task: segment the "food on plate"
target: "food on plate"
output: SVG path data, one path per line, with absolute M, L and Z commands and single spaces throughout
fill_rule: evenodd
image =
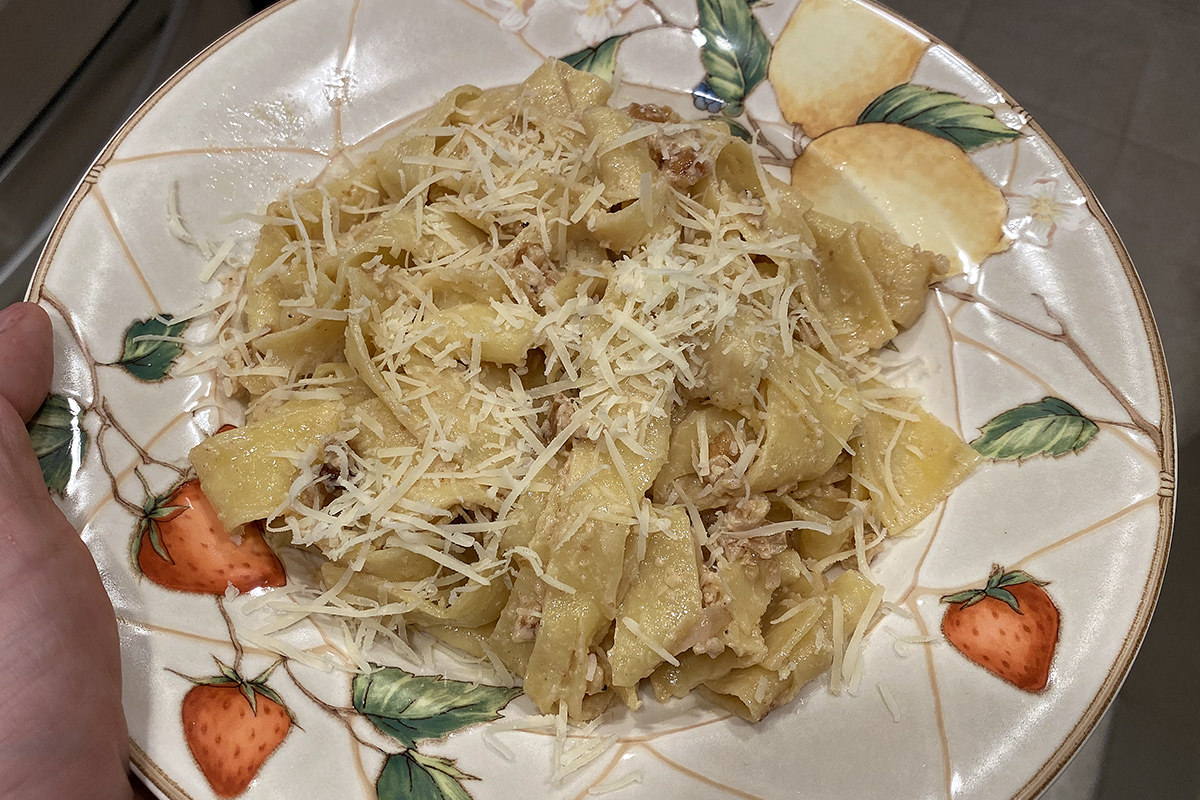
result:
M 191 456 L 200 481 L 227 527 L 263 519 L 269 537 L 318 555 L 329 613 L 354 621 L 347 647 L 361 648 L 421 630 L 518 677 L 538 708 L 579 720 L 594 718 L 615 700 L 636 708 L 645 682 L 663 700 L 697 691 L 748 720 L 758 720 L 832 667 L 832 680 L 854 679 L 865 633 L 883 598 L 868 565 L 887 535 L 901 533 L 927 514 L 972 469 L 977 455 L 906 390 L 887 386 L 874 353 L 920 316 L 929 284 L 946 275 L 948 261 L 865 226 L 814 213 L 803 192 L 769 175 L 749 145 L 718 120 L 685 121 L 661 105 L 608 106 L 609 83 L 550 61 L 517 87 L 454 89 L 420 119 L 339 176 L 293 191 L 269 207 L 254 254 L 243 272 L 242 313 L 221 331 L 219 377 L 230 394 L 247 402 L 247 424 L 201 442 Z

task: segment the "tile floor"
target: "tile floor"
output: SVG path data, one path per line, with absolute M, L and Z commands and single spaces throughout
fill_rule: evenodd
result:
M 1200 798 L 1200 695 L 1192 668 L 1200 658 L 1200 609 L 1191 586 L 1190 571 L 1200 567 L 1200 495 L 1190 488 L 1200 475 L 1200 335 L 1193 321 L 1200 299 L 1200 137 L 1200 1 L 1181 0 L 883 0 L 888 5 L 958 50 L 1016 98 L 1048 132 L 1096 193 L 1123 238 L 1145 286 L 1163 339 L 1176 403 L 1180 471 L 1175 530 L 1166 580 L 1146 641 L 1113 708 L 1084 750 L 1046 794 L 1054 800 L 1149 798 L 1165 800 Z

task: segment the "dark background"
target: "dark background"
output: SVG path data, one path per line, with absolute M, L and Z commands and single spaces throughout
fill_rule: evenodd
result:
M 1075 165 L 1112 218 L 1142 278 L 1163 339 L 1175 397 L 1179 448 L 1176 523 L 1166 580 L 1146 641 L 1116 702 L 1080 755 L 1046 794 L 1055 800 L 1200 797 L 1200 696 L 1193 667 L 1200 662 L 1200 621 L 1190 572 L 1200 569 L 1196 537 L 1200 507 L 1193 485 L 1200 448 L 1200 338 L 1192 323 L 1200 292 L 1200 4 L 1197 0 L 890 0 L 887 4 L 960 52 L 1019 101 Z M 0 0 L 0 192 L 0 306 L 19 299 L 57 211 L 107 139 L 144 97 L 195 53 L 268 3 L 241 0 Z

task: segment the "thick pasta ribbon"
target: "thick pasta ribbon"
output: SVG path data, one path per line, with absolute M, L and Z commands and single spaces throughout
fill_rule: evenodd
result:
M 227 525 L 265 518 L 270 536 L 311 553 L 339 614 L 361 624 L 360 644 L 424 633 L 509 669 L 540 709 L 588 720 L 615 700 L 637 707 L 639 686 L 648 683 L 663 700 L 697 691 L 748 720 L 758 720 L 833 666 L 835 685 L 860 665 L 853 653 L 879 605 L 881 590 L 864 577 L 886 534 L 908 529 L 944 499 L 976 462 L 968 446 L 909 397 L 878 382 L 872 353 L 920 316 L 928 285 L 945 275 L 946 259 L 902 245 L 869 227 L 815 215 L 801 190 L 769 176 L 751 146 L 714 121 L 688 121 L 662 106 L 609 107 L 610 85 L 552 60 L 518 86 L 484 90 L 462 86 L 346 172 L 271 203 L 253 256 L 243 273 L 244 314 L 222 333 L 224 380 L 247 404 L 248 425 L 196 446 L 191 460 Z

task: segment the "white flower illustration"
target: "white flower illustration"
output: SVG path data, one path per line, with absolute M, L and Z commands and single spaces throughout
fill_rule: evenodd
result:
M 1009 216 L 1006 228 L 1010 235 L 1028 240 L 1041 246 L 1049 246 L 1054 232 L 1059 229 L 1076 230 L 1088 217 L 1085 199 L 1074 193 L 1068 193 L 1057 178 L 1045 177 L 1032 181 L 1026 192 L 1008 194 Z
M 588 44 L 593 45 L 611 36 L 616 26 L 629 10 L 642 0 L 558 0 L 564 5 L 580 13 L 580 17 L 576 25 L 576 31 Z
M 508 31 L 517 31 L 523 29 L 528 23 L 530 19 L 530 13 L 537 0 L 485 0 L 485 4 L 490 14 L 498 16 L 501 29 Z

